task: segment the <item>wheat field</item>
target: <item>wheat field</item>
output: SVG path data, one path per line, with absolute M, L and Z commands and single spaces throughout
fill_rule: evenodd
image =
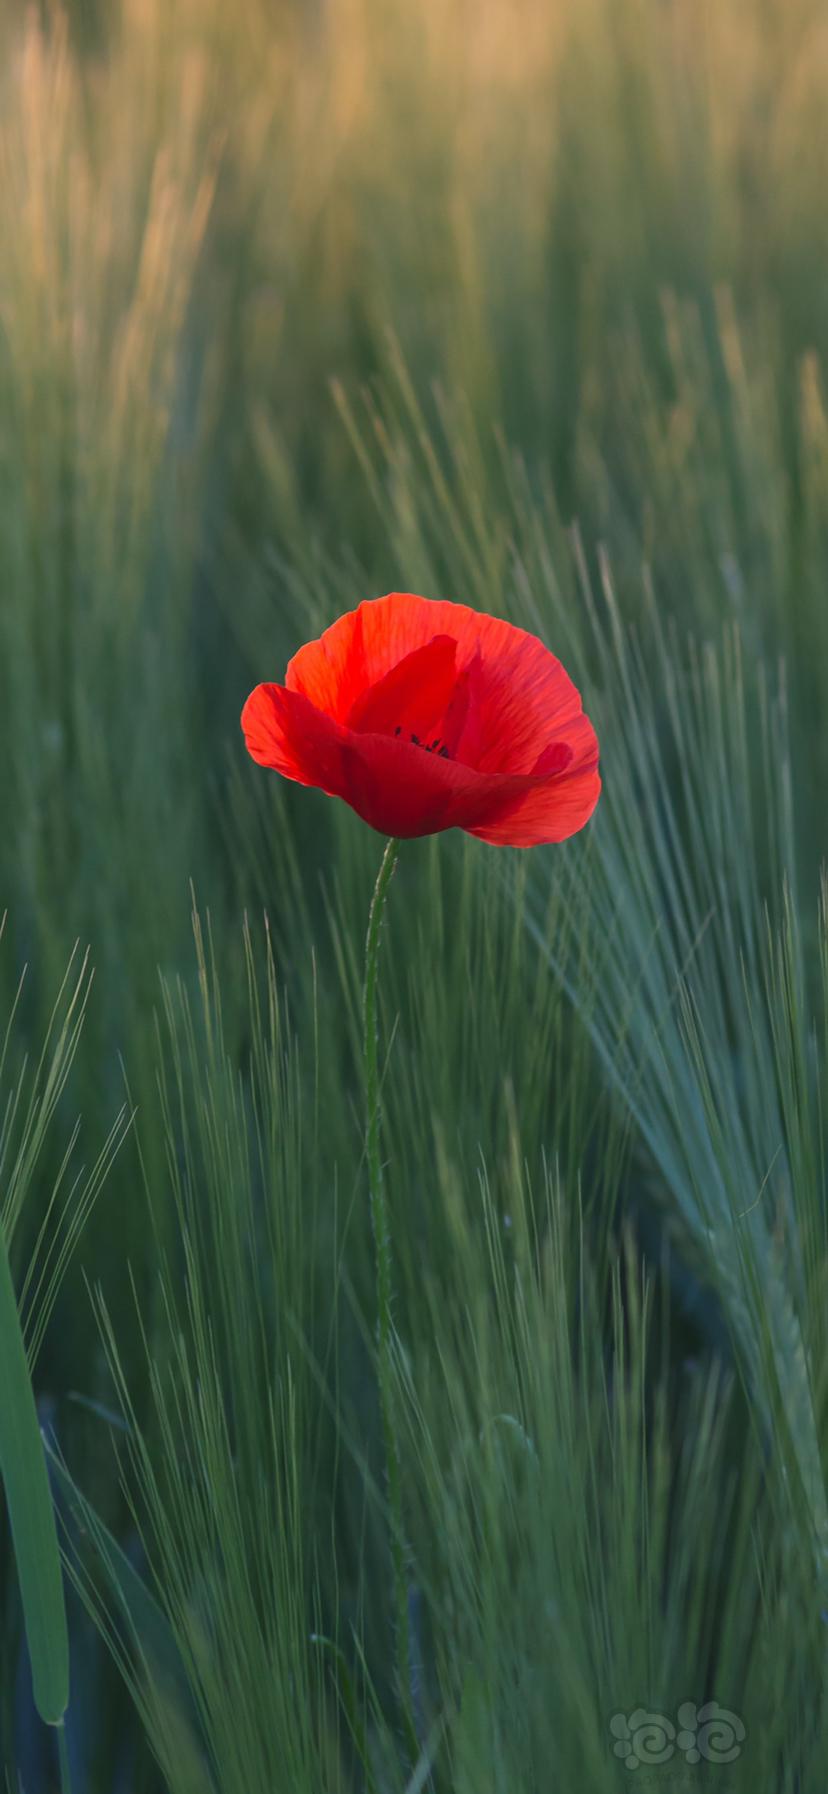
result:
M 823 1794 L 828 1782 L 828 881 L 828 17 L 814 0 L 20 0 L 4 0 L 0 39 L 0 1209 L 62 1554 L 71 1684 L 63 1727 L 42 1723 L 27 1643 L 24 1518 L 12 1535 L 0 1497 L 0 1756 L 7 1789 L 26 1794 L 612 1794 L 629 1785 L 694 1794 Z M 362 951 L 383 841 L 346 806 L 252 765 L 238 723 L 247 692 L 361 598 L 398 590 L 454 599 L 529 628 L 564 659 L 598 729 L 604 790 L 594 819 L 573 841 L 517 854 L 453 832 L 404 843 L 389 903 L 379 986 L 385 1172 L 395 1295 L 390 1363 L 379 1365 L 360 1052 Z M 9 1348 L 2 1344 L 0 1423 L 10 1502 L 16 1473 Z M 402 1523 L 384 1473 L 381 1386 L 399 1432 Z M 394 1606 L 393 1564 L 404 1562 L 404 1615 Z

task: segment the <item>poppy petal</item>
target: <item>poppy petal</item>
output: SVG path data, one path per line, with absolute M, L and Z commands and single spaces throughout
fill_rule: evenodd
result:
M 338 721 L 344 723 L 352 707 L 368 683 L 362 646 L 362 613 L 365 605 L 360 605 L 357 609 L 340 617 L 317 639 L 302 646 L 287 664 L 285 688 L 302 694 L 319 709 Z M 374 678 L 379 677 L 389 669 L 383 668 Z
M 452 826 L 451 814 L 459 803 L 472 818 L 481 820 L 491 811 L 490 781 L 480 781 L 473 771 L 393 736 L 351 731 L 316 709 L 303 694 L 272 684 L 264 684 L 251 693 L 242 714 L 242 725 L 251 757 L 298 783 L 317 787 L 348 802 L 364 820 L 380 832 L 408 839 Z
M 316 786 L 346 801 L 379 832 L 409 837 L 457 826 L 496 844 L 528 845 L 565 839 L 587 821 L 600 793 L 597 740 L 578 693 L 562 666 L 534 635 L 463 605 L 402 593 L 364 602 L 298 651 L 288 666 L 285 685 L 259 686 L 248 701 L 242 719 L 251 756 L 303 784 Z
M 468 828 L 469 833 L 490 844 L 498 846 L 506 845 L 523 848 L 566 840 L 582 828 L 592 815 L 601 792 L 601 781 L 598 771 L 582 771 L 570 780 L 558 777 L 534 786 L 517 799 L 499 818 Z
M 602 789 L 598 770 L 599 750 L 597 738 L 589 720 L 581 711 L 568 728 L 566 740 L 551 741 L 538 757 L 531 778 L 525 781 L 523 792 L 508 809 L 468 831 L 494 845 L 530 846 L 562 841 L 581 829 L 592 814 Z
M 345 733 L 331 718 L 315 708 L 303 695 L 276 684 L 260 684 L 246 701 L 241 720 L 248 750 L 258 763 L 276 770 L 288 778 L 303 785 L 319 787 L 330 794 L 348 799 L 342 759 L 342 739 Z
M 442 735 L 449 753 L 466 764 L 473 766 L 477 764 L 482 718 L 481 692 L 482 688 L 481 656 L 478 648 L 457 678 L 443 723 Z
M 550 741 L 558 737 L 569 741 L 573 723 L 582 713 L 581 695 L 557 658 L 535 637 L 496 618 L 480 616 L 475 633 L 475 657 L 478 670 L 475 681 L 475 737 L 461 739 L 457 752 L 483 771 L 530 773 Z M 457 658 L 462 659 L 462 636 Z
M 299 649 L 288 665 L 285 682 L 288 689 L 299 691 L 341 723 L 346 721 L 355 702 L 365 689 L 378 683 L 412 652 L 427 645 L 438 634 L 456 638 L 467 626 L 467 619 L 480 617 L 468 607 L 406 593 L 392 593 L 380 598 L 364 601 L 355 609 L 339 617 L 316 639 Z
M 575 750 L 568 741 L 557 740 L 550 743 L 540 754 L 532 770 L 534 776 L 549 776 L 562 773 L 570 766 L 575 756 Z
M 318 639 L 302 647 L 288 665 L 286 683 L 343 724 L 367 688 L 378 684 L 412 653 L 442 635 L 455 639 L 457 683 L 467 671 L 472 686 L 467 698 L 466 739 L 459 738 L 451 751 L 481 771 L 529 772 L 547 743 L 557 734 L 568 736 L 570 725 L 581 712 L 581 695 L 558 660 L 533 634 L 464 605 L 406 593 L 394 593 L 364 602 L 338 619 Z
M 348 732 L 343 751 L 347 769 L 348 799 L 354 809 L 379 832 L 409 838 L 499 817 L 505 808 L 521 796 L 527 781 L 477 773 L 474 769 L 391 736 Z
M 526 775 L 480 774 L 473 768 L 390 737 L 348 733 L 342 748 L 349 803 L 378 832 L 409 838 L 457 827 L 499 844 L 524 845 L 564 839 L 585 822 L 596 803 L 601 784 L 594 765 L 568 771 Z
M 367 688 L 355 702 L 348 717 L 348 727 L 367 733 L 392 734 L 398 729 L 408 735 L 415 731 L 425 741 L 442 721 L 456 683 L 456 641 L 449 636 L 438 635 L 425 645 L 409 653 L 380 680 Z
M 249 751 L 255 760 L 304 785 L 315 786 L 348 802 L 365 821 L 381 833 L 411 838 L 458 826 L 493 844 L 523 846 L 565 839 L 584 824 L 596 804 L 601 784 L 593 762 L 570 771 L 523 775 L 485 774 L 391 736 L 350 731 L 319 711 L 301 694 L 273 684 L 258 685 L 245 705 L 241 720 Z

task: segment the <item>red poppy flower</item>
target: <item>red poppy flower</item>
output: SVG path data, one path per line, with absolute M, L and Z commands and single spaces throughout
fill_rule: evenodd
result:
M 554 655 L 532 634 L 466 606 L 404 593 L 394 593 L 359 605 L 298 651 L 288 665 L 285 684 L 259 684 L 245 704 L 241 723 L 251 757 L 294 780 L 343 799 L 381 834 L 407 838 L 458 827 L 490 843 L 523 847 L 564 840 L 585 825 L 599 797 L 598 744 L 576 688 Z

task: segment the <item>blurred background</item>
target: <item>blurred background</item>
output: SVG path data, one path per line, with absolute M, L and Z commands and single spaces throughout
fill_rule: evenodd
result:
M 742 1724 L 727 1788 L 824 1789 L 826 1550 L 825 926 L 820 901 L 828 762 L 828 18 L 821 0 L 92 0 L 6 4 L 0 22 L 0 1035 L 0 1189 L 44 1426 L 68 1469 L 54 1471 L 72 1580 L 70 1749 L 77 1789 L 202 1791 L 617 1788 L 625 1778 L 624 1716 L 718 1699 Z M 382 843 L 347 810 L 250 764 L 237 723 L 246 694 L 345 608 L 393 588 L 459 599 L 532 627 L 566 662 L 601 735 L 606 792 L 584 840 L 522 857 L 452 836 L 407 848 L 394 884 L 383 983 L 389 1158 L 416 1672 L 417 1750 L 401 1737 L 389 1670 L 388 1533 L 376 1411 L 370 1237 L 360 1150 L 359 981 L 365 918 Z M 11 1555 L 0 1518 L 0 1747 L 9 1789 L 56 1788 L 53 1743 L 34 1715 Z M 704 1785 L 671 1742 L 664 1760 Z

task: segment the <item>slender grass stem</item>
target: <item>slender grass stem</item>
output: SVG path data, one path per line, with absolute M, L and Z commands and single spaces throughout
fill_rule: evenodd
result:
M 72 1786 L 65 1724 L 62 1720 L 57 1729 L 57 1738 L 61 1794 L 72 1794 Z
M 366 946 L 363 1005 L 365 1078 L 367 1107 L 367 1156 L 372 1225 L 375 1245 L 378 1373 L 391 1532 L 396 1661 L 398 1692 L 408 1740 L 417 1745 L 412 1706 L 411 1649 L 406 1552 L 402 1507 L 401 1464 L 394 1395 L 393 1348 L 393 1279 L 390 1228 L 384 1189 L 381 1150 L 381 1107 L 378 1064 L 377 1001 L 378 954 L 386 898 L 401 844 L 393 836 L 386 844 L 371 903 Z

